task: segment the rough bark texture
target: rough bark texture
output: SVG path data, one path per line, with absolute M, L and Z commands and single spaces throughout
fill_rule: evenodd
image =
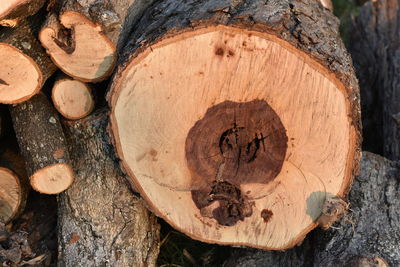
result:
M 19 21 L 38 12 L 38 11 L 43 5 L 46 1 L 47 0 L 26 0 L 21 3 L 22 4 L 17 5 L 12 9 L 5 13 L 1 15 L 0 16 L 0 25 L 14 27 L 18 25 Z
M 10 106 L 10 110 L 13 123 L 21 153 L 25 160 L 28 176 L 31 178 L 38 171 L 52 165 L 59 163 L 69 165 L 69 156 L 63 131 L 57 113 L 45 95 L 40 93 L 36 95 L 29 100 L 21 104 Z M 41 188 L 36 188 L 32 185 L 35 190 L 39 190 Z
M 308 54 L 314 59 L 328 69 L 340 79 L 346 87 L 352 106 L 349 114 L 359 131 L 360 128 L 360 114 L 358 84 L 354 72 L 351 60 L 340 38 L 338 30 L 339 21 L 329 10 L 322 7 L 320 1 L 314 0 L 288 0 L 276 1 L 254 0 L 222 0 L 218 1 L 212 0 L 201 1 L 193 0 L 183 1 L 167 0 L 161 2 L 157 2 L 148 8 L 130 35 L 130 38 L 119 60 L 119 69 L 113 80 L 116 81 L 130 61 L 139 55 L 142 51 L 158 41 L 180 33 L 198 28 L 221 24 L 239 28 L 243 28 L 256 31 L 272 33 Z M 359 152 L 354 160 L 355 175 L 358 169 Z M 361 142 L 360 130 L 356 139 L 360 143 L 356 146 L 359 147 Z M 114 93 L 111 89 L 109 97 Z
M 140 199 L 131 191 L 124 176 L 121 172 L 114 156 L 114 152 L 106 133 L 107 117 L 104 112 L 99 112 L 81 120 L 66 122 L 66 129 L 74 168 L 76 172 L 76 180 L 73 186 L 59 196 L 59 266 L 155 266 L 159 248 L 159 228 L 155 216 L 150 214 Z
M 248 266 L 348 266 L 355 264 L 354 266 L 366 266 L 364 265 L 356 265 L 361 257 L 371 258 L 380 257 L 387 261 L 390 266 L 400 266 L 400 252 L 399 248 L 400 240 L 400 182 L 399 178 L 400 174 L 399 165 L 377 155 L 365 152 L 362 159 L 360 176 L 356 178 L 349 194 L 350 212 L 343 220 L 328 231 L 316 230 L 300 246 L 285 252 L 269 252 L 236 249 L 233 256 L 225 263 L 224 267 L 235 266 L 241 267 Z
M 381 154 L 392 160 L 400 160 L 400 78 L 399 74 L 400 70 L 400 48 L 398 44 L 400 41 L 400 3 L 396 0 L 369 1 L 360 9 L 360 13 L 353 26 L 350 44 L 350 49 L 360 82 L 362 98 L 363 122 L 363 127 L 365 140 L 363 149 Z

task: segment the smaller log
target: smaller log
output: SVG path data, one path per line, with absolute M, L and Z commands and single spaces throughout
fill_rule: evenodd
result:
M 60 10 L 50 15 L 39 34 L 39 39 L 56 65 L 65 73 L 74 78 L 86 82 L 98 82 L 103 80 L 111 74 L 114 68 L 117 58 L 117 47 L 121 35 L 130 30 L 141 13 L 152 1 L 132 0 L 119 0 L 115 1 L 101 0 L 78 1 L 76 0 L 62 0 Z
M 87 84 L 80 81 L 69 78 L 64 77 L 57 80 L 53 87 L 52 92 L 52 100 L 55 107 L 61 115 L 68 119 L 74 120 L 83 118 L 90 114 L 94 110 L 95 103 L 91 88 Z
M 56 69 L 55 65 L 51 61 L 46 54 L 44 50 L 34 36 L 28 23 L 24 22 L 18 27 L 14 29 L 3 29 L 0 33 L 0 103 L 7 104 L 11 104 L 20 103 L 28 99 L 39 92 L 45 81 L 53 74 Z
M 29 189 L 29 182 L 26 174 L 25 167 L 22 157 L 18 154 L 7 148 L 6 150 L 1 152 L 0 161 L 0 222 L 6 224 L 20 215 L 24 209 Z
M 44 94 L 38 94 L 27 101 L 21 104 L 10 107 L 11 115 L 19 146 L 25 161 L 32 188 L 39 192 L 47 194 L 56 194 L 61 192 L 68 188 L 72 183 L 74 178 L 74 173 L 69 161 L 69 155 L 66 146 L 65 137 L 56 111 L 48 100 Z
M 0 25 L 8 27 L 16 27 L 22 19 L 35 14 L 42 7 L 46 0 L 2 0 L 0 3 Z

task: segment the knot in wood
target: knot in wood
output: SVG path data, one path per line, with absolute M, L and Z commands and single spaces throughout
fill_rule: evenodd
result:
M 275 111 L 264 100 L 255 100 L 250 102 L 240 103 L 226 101 L 209 108 L 203 118 L 196 122 L 189 132 L 186 141 L 186 158 L 192 177 L 192 197 L 198 208 L 201 209 L 218 200 L 220 205 L 213 211 L 213 216 L 220 224 L 230 226 L 252 214 L 250 202 L 244 198 L 240 188 L 241 184 L 254 183 L 260 183 L 265 184 L 271 181 L 280 173 L 285 157 L 288 139 L 284 127 Z

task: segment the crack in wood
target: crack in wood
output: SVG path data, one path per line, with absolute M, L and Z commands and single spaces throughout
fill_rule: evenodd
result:
M 71 29 L 63 28 L 58 31 L 57 38 L 53 38 L 53 40 L 56 44 L 58 46 L 68 54 L 72 54 L 75 50 L 76 45 L 75 38 L 75 32 L 74 28 Z
M 9 86 L 9 84 L 5 81 L 1 79 L 0 80 L 0 84 L 3 85 Z

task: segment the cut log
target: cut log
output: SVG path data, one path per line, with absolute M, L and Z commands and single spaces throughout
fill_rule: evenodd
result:
M 38 10 L 42 7 L 46 0 L 2 0 L 0 3 L 0 25 L 4 26 L 13 27 L 17 26 L 21 20 L 38 12 Z
M 133 194 L 125 177 L 120 170 L 115 158 L 113 150 L 109 143 L 106 129 L 108 121 L 106 112 L 98 112 L 81 120 L 65 122 L 67 136 L 73 165 L 77 172 L 75 183 L 65 192 L 59 195 L 58 223 L 59 259 L 59 266 L 155 266 L 159 249 L 159 227 L 155 216 L 148 211 L 140 198 Z
M 52 100 L 55 107 L 65 118 L 74 120 L 76 119 L 80 119 L 90 114 L 94 110 L 95 102 L 92 93 L 92 89 L 86 84 L 80 81 L 64 77 L 57 80 L 53 87 L 52 92 Z
M 360 9 L 360 13 L 353 25 L 350 46 L 350 50 L 354 59 L 354 63 L 360 82 L 362 97 L 363 123 L 364 141 L 363 146 L 365 150 L 380 154 L 392 160 L 400 160 L 400 88 L 398 85 L 400 82 L 400 46 L 398 45 L 400 41 L 400 35 L 398 31 L 398 21 L 396 18 L 400 18 L 400 3 L 396 0 L 382 0 L 380 1 L 369 1 Z
M 61 10 L 56 14 L 51 15 L 40 32 L 39 39 L 56 65 L 64 72 L 73 78 L 86 82 L 97 82 L 105 79 L 111 74 L 114 68 L 117 57 L 116 47 L 121 34 L 125 32 L 129 32 L 135 21 L 141 13 L 152 1 L 134 0 L 119 0 L 115 1 L 101 0 L 77 1 L 79 0 L 66 0 L 62 2 Z
M 24 103 L 9 107 L 11 114 L 15 131 L 20 149 L 25 161 L 28 174 L 32 188 L 39 192 L 47 194 L 56 194 L 61 192 L 68 188 L 73 182 L 74 173 L 69 162 L 69 154 L 66 147 L 65 138 L 57 113 L 45 95 L 40 93 Z
M 317 230 L 311 234 L 300 246 L 284 252 L 275 252 L 245 249 L 235 249 L 229 259 L 225 262 L 224 267 L 266 266 L 324 266 L 328 267 L 349 266 L 360 266 L 383 267 L 386 261 L 388 266 L 400 266 L 400 218 L 399 214 L 400 200 L 400 182 L 399 178 L 400 170 L 397 164 L 375 154 L 364 152 L 361 167 L 361 175 L 355 179 L 348 198 L 351 210 L 343 220 L 327 231 Z M 370 263 L 369 265 L 364 264 L 367 258 Z
M 33 35 L 27 22 L 25 22 L 14 29 L 3 29 L 0 33 L 0 103 L 9 104 L 23 102 L 39 92 L 46 80 L 53 74 L 56 69 L 55 65 L 50 60 L 43 49 Z
M 24 208 L 26 203 L 27 196 L 29 189 L 29 182 L 22 157 L 9 149 L 6 149 L 1 152 L 0 159 L 0 223 L 6 224 L 20 215 Z
M 148 9 L 133 32 L 121 57 L 122 61 L 112 83 L 109 99 L 111 110 L 111 127 L 117 152 L 136 189 L 141 193 L 153 211 L 179 230 L 196 239 L 212 243 L 243 245 L 276 250 L 292 247 L 317 225 L 326 199 L 345 195 L 358 168 L 360 140 L 358 86 L 350 59 L 338 35 L 338 20 L 317 1 L 260 1 L 246 2 L 209 0 L 180 2 L 167 0 Z

